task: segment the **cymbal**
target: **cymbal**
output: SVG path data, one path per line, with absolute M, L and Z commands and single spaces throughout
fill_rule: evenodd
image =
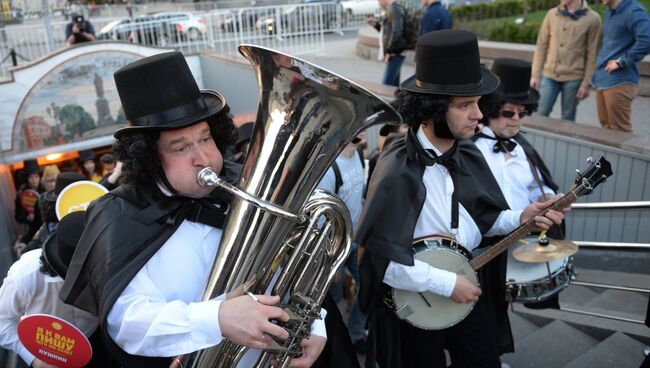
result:
M 574 254 L 578 251 L 578 245 L 568 240 L 560 240 L 545 238 L 543 238 L 538 240 L 540 241 L 529 242 L 514 249 L 513 254 L 514 258 L 522 262 L 537 263 L 549 262 L 549 261 L 566 258 Z M 545 239 L 548 241 L 548 245 L 542 245 Z

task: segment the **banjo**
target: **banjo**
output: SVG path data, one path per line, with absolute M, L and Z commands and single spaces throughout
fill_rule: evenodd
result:
M 464 276 L 475 285 L 479 285 L 476 271 L 532 231 L 535 227 L 535 220 L 531 218 L 496 244 L 474 257 L 470 252 L 452 237 L 436 235 L 414 240 L 414 259 L 422 261 L 436 268 L 447 270 Z M 428 292 L 416 292 L 393 288 L 391 294 L 395 312 L 399 318 L 419 328 L 427 330 L 436 330 L 448 328 L 462 321 L 474 308 L 475 302 L 463 304 L 455 303 L 449 298 Z M 590 194 L 596 186 L 612 175 L 611 164 L 602 156 L 595 164 L 591 158 L 587 160 L 591 165 L 583 174 L 577 169 L 578 175 L 570 191 L 548 208 L 542 211 L 537 215 L 543 215 L 550 209 L 558 211 L 568 206 L 581 196 Z

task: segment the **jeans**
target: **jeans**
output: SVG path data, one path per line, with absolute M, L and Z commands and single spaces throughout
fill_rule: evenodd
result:
M 400 55 L 391 56 L 386 64 L 383 78 L 382 83 L 388 85 L 399 86 L 400 80 L 400 71 L 405 58 L 406 57 L 400 54 Z
M 552 110 L 558 95 L 561 91 L 562 94 L 561 101 L 561 116 L 563 120 L 575 121 L 577 107 L 579 100 L 577 96 L 582 80 L 576 80 L 561 82 L 542 76 L 540 83 L 540 98 L 538 111 L 539 115 L 548 116 Z

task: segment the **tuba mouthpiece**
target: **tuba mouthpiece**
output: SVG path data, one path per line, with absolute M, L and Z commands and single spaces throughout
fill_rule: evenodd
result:
M 208 186 L 213 187 L 217 186 L 219 181 L 221 180 L 211 167 L 206 167 L 199 171 L 196 179 L 198 183 L 202 186 Z

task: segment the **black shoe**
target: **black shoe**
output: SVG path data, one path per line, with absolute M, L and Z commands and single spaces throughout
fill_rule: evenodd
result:
M 365 354 L 366 352 L 367 343 L 366 339 L 361 339 L 354 341 L 353 346 L 354 344 L 355 351 L 359 354 Z

